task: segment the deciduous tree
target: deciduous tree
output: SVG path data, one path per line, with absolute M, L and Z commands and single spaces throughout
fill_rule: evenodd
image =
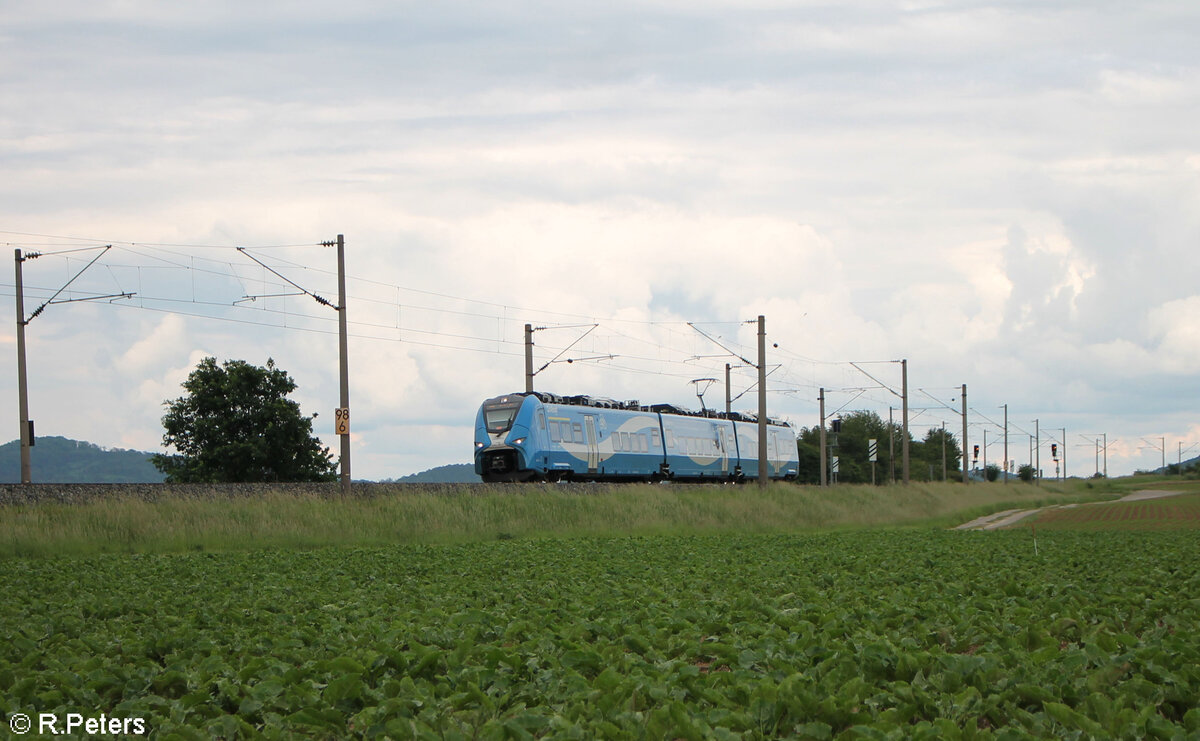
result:
M 336 466 L 328 449 L 312 434 L 312 418 L 303 415 L 297 402 L 285 398 L 298 387 L 291 376 L 268 359 L 266 368 L 231 359 L 218 366 L 214 357 L 205 357 L 182 385 L 188 394 L 164 403 L 168 410 L 162 419 L 165 430 L 163 446 L 177 450 L 177 455 L 154 455 L 153 464 L 165 474 L 168 482 L 266 482 L 333 481 L 336 477 Z

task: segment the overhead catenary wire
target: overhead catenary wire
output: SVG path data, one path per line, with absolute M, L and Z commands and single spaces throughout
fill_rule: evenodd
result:
M 19 232 L 0 233 L 33 238 L 9 243 L 16 246 L 45 248 L 44 257 L 67 261 L 68 273 L 75 264 L 71 255 L 104 248 L 104 254 L 77 273 L 60 289 L 26 287 L 27 296 L 59 302 L 54 290 L 67 291 L 85 301 L 136 296 L 135 303 L 118 302 L 116 306 L 206 320 L 312 333 L 333 334 L 332 319 L 297 308 L 299 303 L 278 289 L 292 280 L 278 273 L 301 269 L 316 280 L 298 279 L 301 284 L 316 283 L 303 293 L 314 297 L 326 290 L 322 283 L 335 272 L 273 253 L 278 250 L 316 247 L 319 243 L 254 245 L 262 264 L 250 268 L 226 257 L 239 248 L 232 245 L 103 240 Z M 592 346 L 601 348 L 604 368 L 615 372 L 687 380 L 703 372 L 721 373 L 720 356 L 701 358 L 683 336 L 699 327 L 744 327 L 746 320 L 688 321 L 675 317 L 606 317 L 457 295 L 351 274 L 350 281 L 360 289 L 350 294 L 350 302 L 376 308 L 350 322 L 356 339 L 519 358 L 522 350 L 511 329 L 517 321 L 565 324 L 586 320 L 598 326 L 591 334 Z M 769 392 L 785 395 L 800 403 L 816 407 L 805 391 L 834 386 L 824 381 L 838 366 L 875 378 L 860 366 L 899 360 L 856 361 L 812 358 L 776 344 Z M 863 410 L 888 408 L 887 395 L 900 396 L 888 383 L 863 391 L 853 391 L 855 398 L 842 407 L 861 403 Z M 96 283 L 80 288 L 75 278 L 95 264 L 118 293 L 96 290 Z M 708 331 L 739 360 L 751 355 L 747 345 L 718 331 Z M 733 374 L 731 386 L 747 386 L 738 396 L 753 390 L 752 375 L 740 369 Z M 573 348 L 543 343 L 536 348 L 541 359 Z M 1019 434 L 1030 434 L 1019 425 L 1010 422 L 1009 429 Z M 242 300 L 252 295 L 262 299 L 249 306 Z M 391 312 L 390 321 L 381 320 L 381 312 Z M 1108 442 L 1109 447 L 1122 440 L 1113 436 Z M 1003 425 L 979 415 L 999 429 Z M 74 243 L 65 249 L 53 249 L 68 242 Z M 940 406 L 961 413 L 940 400 Z M 873 390 L 886 391 L 883 399 Z M 381 298 L 382 289 L 392 294 Z
M 351 319 L 355 338 L 428 346 L 463 351 L 519 355 L 519 343 L 504 336 L 516 316 L 553 318 L 559 324 L 589 320 L 595 344 L 631 343 L 655 352 L 609 351 L 600 356 L 610 361 L 618 354 L 624 362 L 606 362 L 604 367 L 620 371 L 681 378 L 705 369 L 716 375 L 724 370 L 718 358 L 700 358 L 678 343 L 687 344 L 675 328 L 689 328 L 746 364 L 751 351 L 735 339 L 716 336 L 700 327 L 747 325 L 746 320 L 698 321 L 597 317 L 555 310 L 538 309 L 412 287 L 353 275 L 348 280 L 361 287 L 385 288 L 390 294 L 387 298 L 351 292 L 350 301 L 390 311 L 392 320 Z M 281 255 L 252 255 L 263 250 L 315 246 L 319 243 L 244 247 L 225 245 L 198 245 L 111 240 L 113 251 L 134 259 L 106 262 L 106 272 L 119 289 L 132 280 L 125 271 L 137 270 L 138 308 L 220 321 L 304 331 L 333 332 L 321 325 L 334 319 L 291 310 L 285 286 L 317 299 L 323 289 L 304 287 L 281 271 L 302 270 L 314 276 L 334 276 L 334 271 L 301 263 Z M 817 382 L 800 379 L 788 359 L 807 365 L 845 365 L 850 361 L 819 361 L 777 347 L 778 354 L 785 362 L 771 364 L 772 392 L 796 393 L 818 387 Z M 146 270 L 187 271 L 191 302 L 173 295 L 156 295 Z M 496 323 L 491 332 L 463 331 L 440 324 L 403 324 L 405 315 L 417 322 L 423 314 L 459 318 L 464 329 L 477 319 Z M 236 285 L 242 290 L 223 301 L 202 292 L 221 284 L 200 285 L 201 276 Z M 246 270 L 218 253 L 240 251 L 273 277 L 249 275 Z M 244 319 L 239 313 L 253 311 L 280 318 L 277 322 Z M 562 348 L 540 343 L 539 349 L 557 353 L 552 362 L 576 346 L 577 342 Z M 628 329 L 634 326 L 665 329 L 665 336 L 652 329 L 650 337 Z M 273 300 L 279 308 L 258 301 L 253 307 L 245 304 L 249 296 Z M 882 403 L 867 391 L 856 396 L 877 404 Z M 404 295 L 427 297 L 429 301 L 404 301 Z M 680 373 L 669 370 L 685 362 L 692 366 Z M 181 311 L 183 304 L 192 304 L 201 311 Z M 206 254 L 188 254 L 193 247 L 205 250 Z M 738 397 L 756 387 L 751 383 Z M 878 387 L 896 393 L 884 383 Z M 738 378 L 750 375 L 739 371 Z
M 181 311 L 177 308 L 154 308 L 154 304 L 173 306 L 192 304 L 202 307 L 226 308 L 232 305 L 219 301 L 192 300 L 139 294 L 147 310 L 151 309 L 164 313 L 173 313 L 191 317 L 268 327 L 332 333 L 332 330 L 317 330 L 297 325 L 290 325 L 196 312 Z M 351 325 L 364 330 L 397 329 L 403 332 L 467 340 L 482 343 L 499 343 L 516 347 L 520 344 L 515 341 L 499 339 L 493 336 L 475 335 L 405 326 L 396 327 L 392 325 L 352 319 Z M 298 319 L 305 319 L 320 323 L 333 324 L 336 320 L 331 317 L 294 313 L 266 307 L 245 310 Z M 625 359 L 652 363 L 673 361 L 657 357 L 622 354 Z M 404 341 L 384 335 L 356 333 L 356 338 L 392 341 Z M 479 352 L 479 348 L 448 345 L 443 343 L 435 346 Z M 561 348 L 549 346 L 550 350 L 559 350 L 558 358 L 573 345 L 569 345 Z M 675 374 L 680 377 L 693 375 L 694 370 Z M 783 368 L 777 364 L 772 366 L 771 372 L 775 373 Z
M 247 277 L 228 260 L 179 253 L 175 250 L 192 246 L 241 251 L 247 254 L 250 248 L 225 245 L 196 245 L 117 241 L 113 243 L 116 249 L 177 268 L 219 277 L 231 278 L 243 284 Z M 356 303 L 365 303 L 401 309 L 413 309 L 453 315 L 501 320 L 510 320 L 510 311 L 519 311 L 546 316 L 567 316 L 584 319 L 584 315 L 541 309 L 531 309 L 411 287 L 351 275 L 350 280 L 359 283 L 386 287 L 398 293 L 402 291 L 458 302 L 502 308 L 503 314 L 465 311 L 438 306 L 419 305 L 392 300 L 388 301 L 357 295 L 351 296 Z M 681 320 L 633 320 L 622 318 L 603 318 L 585 317 L 593 322 L 602 322 L 608 325 L 618 324 L 650 326 L 659 326 L 740 325 L 745 321 L 699 322 L 688 322 Z M 277 256 L 272 256 L 273 261 L 294 268 L 325 275 L 333 276 L 334 272 L 323 268 L 310 266 Z M 310 244 L 254 246 L 253 250 L 315 246 Z M 613 333 L 650 346 L 661 347 L 658 343 L 615 331 Z M 276 270 L 255 259 L 259 263 L 289 284 L 297 286 Z M 245 290 L 230 300 L 231 305 L 250 293 Z M 214 267 L 203 268 L 195 265 L 197 260 L 209 263 Z M 737 357 L 744 358 L 747 350 L 732 350 Z M 144 265 L 128 266 L 113 263 L 112 267 L 150 267 Z M 726 340 L 722 347 L 730 349 Z M 303 289 L 311 295 L 316 292 Z M 208 302 L 216 306 L 221 302 Z M 216 267 L 228 268 L 219 271 Z

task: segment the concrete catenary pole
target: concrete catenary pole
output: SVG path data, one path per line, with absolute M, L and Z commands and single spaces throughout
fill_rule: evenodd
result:
M 825 391 L 822 386 L 819 395 L 820 429 L 819 433 L 820 455 L 820 484 L 823 488 L 828 485 L 827 470 L 826 430 L 825 409 Z
M 765 315 L 758 315 L 758 440 L 759 445 L 758 470 L 759 484 L 760 488 L 766 488 L 768 481 L 767 418 L 766 373 L 766 348 Z
M 903 471 L 903 483 L 907 485 L 910 481 L 910 452 L 909 439 L 908 390 L 907 359 L 901 360 L 902 368 L 902 404 L 903 408 L 902 415 L 903 428 L 902 447 Z
M 1034 420 L 1035 424 L 1035 452 L 1035 479 L 1040 481 L 1041 477 L 1040 456 L 1040 418 Z
M 967 465 L 968 445 L 967 435 L 968 431 L 967 400 L 967 387 L 965 383 L 962 386 L 961 400 L 962 402 L 962 458 L 961 462 L 963 483 L 965 484 L 969 482 L 969 477 Z
M 534 373 L 533 368 L 533 329 L 531 324 L 527 323 L 524 326 L 524 344 L 525 366 L 525 389 L 526 393 L 532 393 Z
M 946 441 L 945 422 L 942 420 L 941 427 L 942 459 L 942 480 L 944 483 L 947 479 L 947 464 Z
M 349 411 L 348 347 L 347 308 L 344 239 L 344 234 L 337 234 L 337 251 L 338 289 L 339 349 L 340 405 L 348 417 Z M 351 487 L 351 441 L 348 427 L 346 433 L 341 436 L 340 478 L 343 495 L 349 495 Z
M 1009 457 L 1008 444 L 1008 403 L 1003 404 L 1004 414 L 1004 467 L 1003 480 L 1006 485 L 1008 482 Z
M 894 436 L 895 428 L 893 416 L 893 408 L 889 405 L 889 420 L 888 424 L 889 436 L 889 455 L 890 481 L 893 486 L 896 482 L 895 449 L 895 444 Z
M 731 414 L 731 391 L 730 387 L 731 379 L 731 364 L 726 362 L 725 367 L 725 410 L 727 417 Z
M 15 256 L 16 338 L 18 361 L 18 387 L 20 446 L 20 473 L 22 485 L 31 483 L 31 452 L 32 438 L 29 419 L 25 335 L 26 320 L 24 310 L 22 265 L 24 258 L 20 249 L 15 249 Z

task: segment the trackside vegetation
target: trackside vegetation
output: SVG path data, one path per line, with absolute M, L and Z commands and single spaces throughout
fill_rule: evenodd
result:
M 952 525 L 1001 509 L 1113 498 L 1119 485 L 1106 482 L 1045 483 L 1039 487 L 1013 482 L 1005 484 L 915 483 L 906 487 L 843 486 L 824 488 L 775 483 L 764 491 L 755 486 L 639 485 L 527 485 L 402 487 L 376 486 L 349 500 L 335 494 L 273 493 L 252 497 L 192 497 L 165 495 L 154 501 L 118 496 L 81 504 L 38 503 L 0 508 L 0 557 L 122 552 L 153 552 L 418 543 L 451 543 L 524 537 L 560 537 L 677 534 L 794 532 L 800 530 L 925 524 Z

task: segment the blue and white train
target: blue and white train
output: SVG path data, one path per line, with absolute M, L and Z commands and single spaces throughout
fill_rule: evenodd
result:
M 485 400 L 476 416 L 474 469 L 485 482 L 552 480 L 599 481 L 683 480 L 738 481 L 758 478 L 759 441 L 757 420 L 747 415 L 691 412 L 669 404 L 643 405 L 582 396 L 563 397 L 541 392 L 515 393 Z M 796 436 L 791 426 L 772 420 L 767 425 L 768 476 L 773 479 L 793 479 L 799 473 Z

